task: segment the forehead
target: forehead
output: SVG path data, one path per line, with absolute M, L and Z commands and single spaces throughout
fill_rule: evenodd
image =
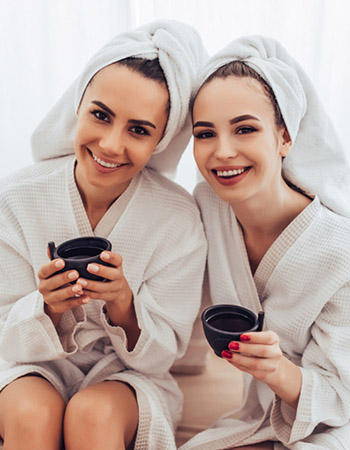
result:
M 260 83 L 252 78 L 244 77 L 229 76 L 225 78 L 215 78 L 201 88 L 197 96 L 193 106 L 193 113 L 194 117 L 204 112 L 213 115 L 219 115 L 222 113 L 228 113 L 233 116 L 244 113 L 253 112 L 263 114 L 268 112 L 271 113 L 271 108 L 270 101 Z
M 153 80 L 149 79 L 134 71 L 124 66 L 113 64 L 104 68 L 97 73 L 90 82 L 83 96 L 82 103 L 97 99 L 112 108 L 123 108 L 123 110 L 131 112 L 135 115 L 135 112 L 151 112 L 153 109 L 156 113 L 160 111 L 164 112 L 168 101 L 168 92 L 166 86 Z

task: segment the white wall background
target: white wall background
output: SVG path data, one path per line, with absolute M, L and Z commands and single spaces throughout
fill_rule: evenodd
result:
M 183 21 L 198 29 L 210 54 L 218 50 L 235 37 L 245 34 L 264 34 L 278 39 L 304 67 L 313 81 L 327 110 L 333 121 L 343 144 L 350 152 L 348 138 L 350 123 L 349 107 L 350 103 L 350 2 L 345 0 L 107 0 L 0 0 L 0 59 L 1 63 L 0 78 L 0 119 L 1 141 L 0 178 L 32 162 L 30 146 L 30 134 L 44 115 L 70 84 L 93 53 L 114 35 L 158 18 L 171 18 Z M 176 180 L 191 192 L 197 176 L 190 145 L 180 163 Z

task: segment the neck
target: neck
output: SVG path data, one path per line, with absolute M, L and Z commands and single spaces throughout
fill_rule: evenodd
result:
M 301 212 L 311 201 L 309 198 L 287 187 L 278 193 L 269 196 L 268 202 L 261 199 L 248 200 L 239 204 L 231 205 L 238 220 L 241 225 L 248 256 L 252 272 L 254 273 L 264 255 L 273 243 L 283 231 Z
M 246 235 L 251 235 L 277 237 L 301 212 L 311 201 L 311 199 L 292 189 L 284 183 L 283 188 L 269 195 L 268 198 L 250 199 L 240 203 L 236 203 L 231 206 Z
M 93 230 L 112 204 L 127 188 L 131 180 L 129 180 L 122 184 L 109 188 L 93 186 L 81 180 L 76 175 L 76 182 L 84 207 Z

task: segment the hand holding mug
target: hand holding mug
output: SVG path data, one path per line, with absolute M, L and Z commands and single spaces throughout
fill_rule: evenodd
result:
M 102 281 L 98 281 L 80 277 L 76 282 L 83 287 L 84 294 L 86 294 L 92 299 L 98 299 L 103 300 L 107 303 L 118 303 L 121 307 L 128 308 L 132 300 L 133 295 L 127 280 L 124 275 L 122 265 L 122 257 L 116 253 L 107 251 L 103 251 L 100 255 L 100 259 L 104 262 L 108 263 L 109 266 L 96 263 L 91 263 L 87 265 L 87 271 L 92 274 L 101 277 Z
M 249 373 L 255 378 L 268 384 L 276 384 L 281 374 L 281 364 L 283 357 L 279 344 L 279 337 L 274 331 L 263 331 L 261 332 L 253 332 L 245 333 L 240 336 L 240 341 L 233 341 L 229 343 L 228 350 L 222 351 L 222 357 L 226 359 L 233 365 L 240 370 Z
M 61 315 L 66 311 L 86 303 L 89 302 L 89 297 L 83 294 L 82 286 L 78 283 L 73 283 L 78 279 L 79 274 L 76 270 L 62 271 L 65 266 L 65 262 L 61 259 L 55 259 L 42 266 L 38 273 L 39 282 L 38 289 L 42 295 L 44 300 L 46 313 L 51 317 L 55 325 L 59 322 Z

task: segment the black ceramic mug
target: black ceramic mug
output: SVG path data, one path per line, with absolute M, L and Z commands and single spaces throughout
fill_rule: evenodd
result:
M 57 247 L 55 245 L 51 240 L 48 244 L 51 260 L 59 258 L 65 261 L 65 267 L 60 272 L 74 269 L 79 272 L 80 277 L 92 280 L 103 281 L 104 279 L 87 271 L 87 265 L 91 263 L 95 263 L 113 267 L 99 258 L 102 251 L 111 251 L 112 247 L 110 241 L 104 238 L 92 236 L 93 237 L 82 237 L 69 240 L 62 243 Z
M 223 304 L 211 306 L 204 310 L 201 317 L 204 331 L 206 338 L 213 349 L 216 355 L 221 356 L 222 351 L 228 349 L 228 346 L 231 341 L 239 341 L 241 334 L 257 331 L 261 331 L 263 327 L 264 314 L 263 312 L 259 312 L 258 316 L 248 309 L 237 305 Z

